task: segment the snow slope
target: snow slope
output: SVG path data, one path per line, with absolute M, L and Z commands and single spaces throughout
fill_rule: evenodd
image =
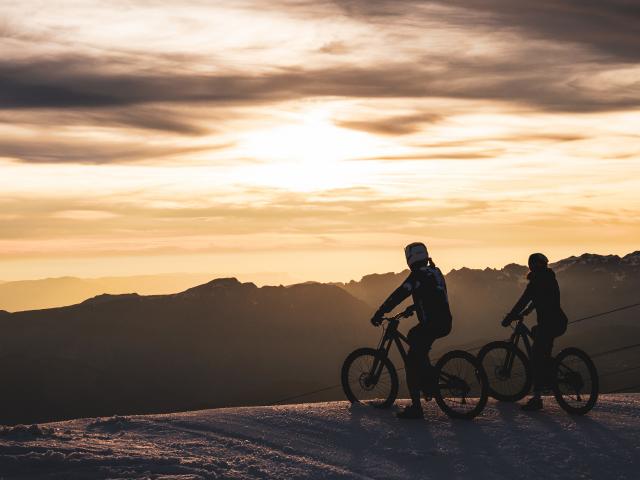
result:
M 448 479 L 463 478 L 486 479 L 547 479 L 551 478 L 638 479 L 640 470 L 640 395 L 604 395 L 593 412 L 587 417 L 569 417 L 549 398 L 546 411 L 528 414 L 520 411 L 517 405 L 490 402 L 482 416 L 471 422 L 450 420 L 432 403 L 427 407 L 427 421 L 401 421 L 394 418 L 392 412 L 351 406 L 344 402 L 224 409 L 174 414 L 75 420 L 28 427 L 5 427 L 0 433 L 0 478 L 152 478 L 175 479 L 244 478 L 313 478 Z

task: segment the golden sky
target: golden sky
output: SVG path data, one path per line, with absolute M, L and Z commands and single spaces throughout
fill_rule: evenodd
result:
M 0 280 L 66 275 L 94 276 L 170 272 L 193 272 L 291 280 L 346 280 L 370 273 L 404 269 L 403 245 L 423 240 L 442 269 L 524 263 L 529 252 L 545 251 L 552 260 L 586 251 L 622 254 L 640 248 L 640 8 L 627 1 L 544 0 L 524 3 L 509 0 L 375 1 L 242 0 L 225 2 L 156 0 L 60 1 L 3 1 L 0 7 Z

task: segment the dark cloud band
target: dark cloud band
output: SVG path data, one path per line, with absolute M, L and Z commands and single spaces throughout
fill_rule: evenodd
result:
M 40 108 L 57 108 L 61 109 L 122 107 L 164 103 L 207 103 L 227 104 L 279 101 L 322 96 L 364 98 L 437 98 L 480 99 L 513 102 L 548 111 L 577 112 L 616 110 L 640 106 L 640 94 L 633 86 L 622 91 L 594 90 L 582 85 L 580 79 L 589 76 L 576 65 L 555 65 L 534 60 L 521 59 L 519 64 L 501 61 L 454 60 L 441 63 L 436 72 L 433 68 L 433 62 L 390 64 L 382 66 L 336 67 L 315 69 L 283 68 L 266 73 L 235 75 L 205 74 L 189 75 L 173 72 L 133 72 L 126 74 L 109 72 L 109 64 L 100 65 L 96 60 L 74 56 L 40 61 L 35 59 L 18 63 L 0 62 L 0 108 L 9 109 Z

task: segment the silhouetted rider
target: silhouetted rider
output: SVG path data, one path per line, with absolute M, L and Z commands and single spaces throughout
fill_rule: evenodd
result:
M 528 264 L 530 270 L 527 276 L 529 282 L 522 296 L 502 322 L 503 326 L 507 326 L 514 320 L 530 312 L 535 308 L 537 315 L 537 325 L 532 330 L 534 341 L 532 346 L 531 361 L 534 386 L 533 395 L 522 408 L 531 411 L 543 409 L 541 394 L 548 385 L 548 376 L 554 339 L 564 333 L 567 327 L 567 318 L 560 305 L 560 293 L 559 286 L 554 273 L 548 266 L 548 260 L 546 256 L 540 253 L 535 253 L 529 256 Z
M 371 320 L 374 325 L 379 325 L 384 314 L 391 311 L 410 295 L 413 297 L 413 309 L 417 314 L 419 323 L 408 331 L 409 348 L 406 365 L 406 374 L 407 384 L 413 404 L 396 415 L 400 418 L 424 418 L 420 400 L 421 390 L 430 395 L 430 388 L 434 380 L 428 354 L 434 341 L 449 334 L 451 330 L 452 318 L 449 307 L 447 291 L 444 276 L 429 256 L 426 246 L 422 243 L 411 243 L 405 249 L 405 256 L 411 272 L 402 285 L 395 290 L 380 307 Z

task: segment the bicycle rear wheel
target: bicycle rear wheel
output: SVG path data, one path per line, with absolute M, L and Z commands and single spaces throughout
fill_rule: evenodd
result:
M 508 342 L 496 341 L 485 345 L 478 354 L 478 359 L 486 372 L 489 384 L 489 395 L 500 401 L 513 402 L 520 400 L 530 391 L 532 380 L 531 369 L 526 355 L 514 345 Z
M 599 381 L 596 368 L 589 356 L 583 351 L 576 348 L 566 348 L 557 355 L 554 361 L 552 373 L 552 386 L 557 403 L 567 412 L 573 414 L 585 414 L 591 410 L 597 401 L 599 390 Z
M 435 400 L 447 416 L 454 418 L 471 419 L 478 415 L 485 407 L 488 395 L 488 383 L 486 375 L 477 358 L 467 352 L 459 350 L 455 350 L 445 354 L 436 364 L 435 368 L 438 380 L 438 387 L 434 393 Z
M 381 408 L 391 407 L 397 396 L 399 384 L 396 370 L 389 358 L 385 356 L 381 356 L 378 350 L 371 348 L 361 348 L 351 353 L 344 361 L 341 373 L 341 380 L 343 389 L 349 401 L 368 404 Z

